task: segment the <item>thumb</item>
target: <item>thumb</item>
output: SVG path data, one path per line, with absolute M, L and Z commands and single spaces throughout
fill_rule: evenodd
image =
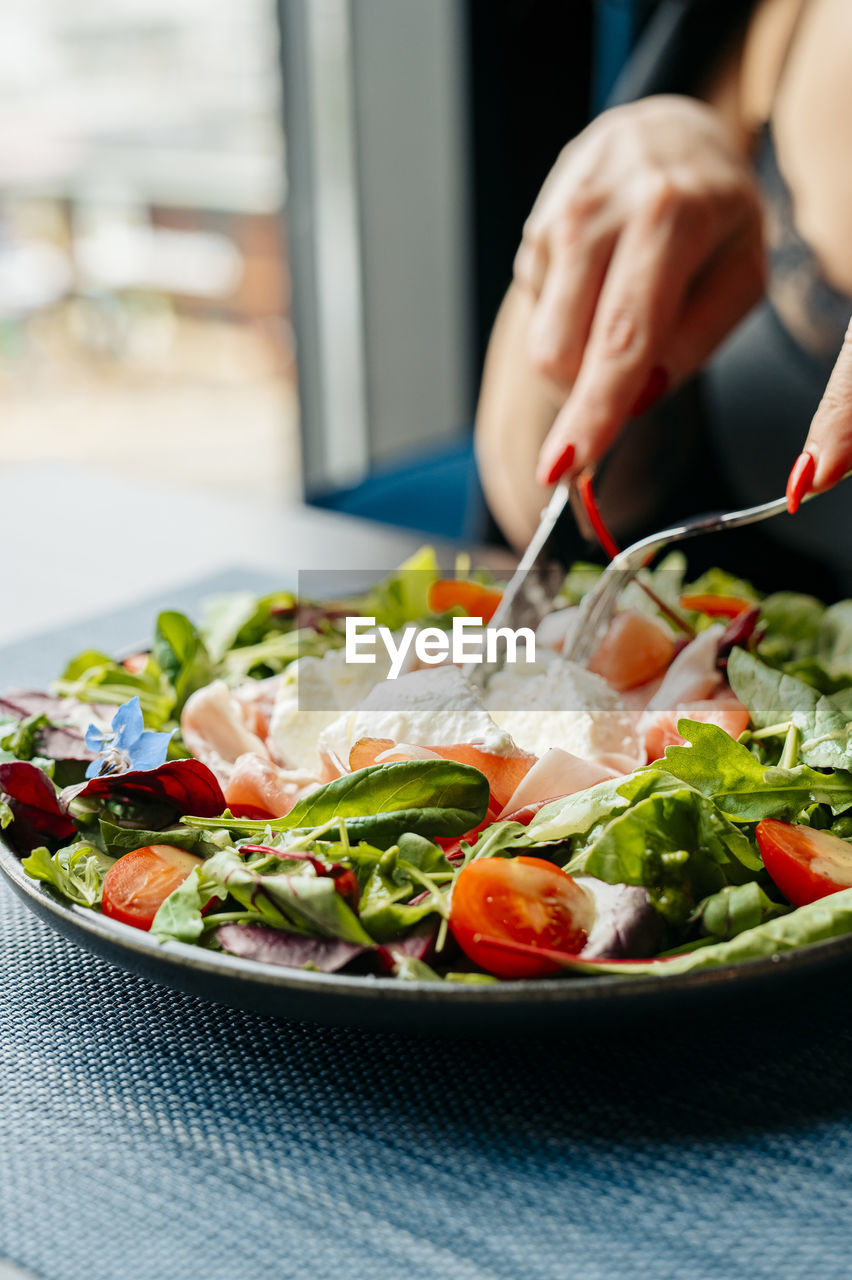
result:
M 788 483 L 788 507 L 795 512 L 804 495 L 829 489 L 852 468 L 852 322 L 849 323 L 842 347 L 819 405 L 812 421 L 803 452 L 794 464 Z

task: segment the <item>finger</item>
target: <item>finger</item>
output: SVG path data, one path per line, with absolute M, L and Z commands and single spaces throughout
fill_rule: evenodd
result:
M 819 492 L 832 486 L 852 468 L 852 322 L 849 323 L 841 350 L 811 425 L 803 452 L 814 460 L 813 477 L 800 496 L 807 492 Z
M 565 391 L 571 386 L 578 374 L 600 294 L 614 246 L 614 236 L 596 239 L 585 245 L 560 245 L 553 255 L 530 326 L 528 352 L 531 362 L 540 375 Z
M 694 373 L 760 298 L 765 290 L 766 272 L 765 257 L 761 238 L 752 234 L 738 234 L 720 248 L 709 263 L 698 275 L 687 293 L 682 311 L 677 317 L 666 345 L 666 366 L 671 385 L 682 382 Z
M 681 308 L 686 291 L 707 248 L 688 217 L 669 222 L 660 218 L 652 230 L 647 219 L 638 219 L 619 240 L 602 289 L 576 384 L 542 448 L 537 475 L 540 483 L 552 483 L 569 444 L 574 446 L 572 475 L 595 463 L 606 451 L 644 391 L 655 370 L 663 365 L 663 344 Z

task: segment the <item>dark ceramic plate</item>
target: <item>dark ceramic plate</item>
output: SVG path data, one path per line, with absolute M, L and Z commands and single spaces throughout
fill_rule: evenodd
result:
M 123 968 L 155 982 L 234 1007 L 300 1020 L 438 1035 L 495 1033 L 512 1035 L 524 1031 L 564 1031 L 591 1024 L 614 1026 L 624 1021 L 689 1011 L 702 1016 L 715 1001 L 765 1004 L 778 996 L 788 1001 L 794 988 L 822 989 L 840 976 L 847 978 L 852 955 L 852 935 L 817 943 L 803 949 L 711 970 L 659 978 L 579 977 L 530 980 L 484 986 L 409 982 L 392 979 L 290 970 L 177 943 L 162 944 L 146 933 L 111 920 L 94 911 L 61 902 L 46 886 L 25 876 L 17 856 L 0 843 L 0 867 L 16 892 L 43 920 L 76 943 Z

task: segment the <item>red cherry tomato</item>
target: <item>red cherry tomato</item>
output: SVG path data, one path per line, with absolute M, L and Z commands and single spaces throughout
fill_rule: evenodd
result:
M 165 900 L 187 877 L 195 867 L 201 864 L 202 859 L 177 847 L 166 845 L 152 845 L 133 850 L 119 858 L 108 871 L 103 884 L 102 909 L 106 916 L 148 931 L 159 908 Z
M 703 613 L 712 617 L 723 617 L 732 619 L 754 608 L 754 603 L 741 598 L 724 596 L 715 594 L 695 594 L 680 596 L 680 603 L 683 608 L 695 612 Z
M 428 593 L 428 606 L 433 613 L 444 613 L 455 607 L 462 607 L 470 617 L 481 617 L 484 624 L 490 621 L 502 598 L 502 592 L 467 579 L 440 579 L 430 585 Z
M 830 833 L 805 826 L 765 818 L 756 827 L 756 837 L 765 866 L 773 881 L 794 906 L 802 906 L 828 895 L 852 886 L 852 844 Z
M 522 856 L 514 858 L 485 858 L 471 863 L 461 871 L 453 889 L 450 917 L 450 929 L 465 954 L 478 966 L 501 978 L 535 977 L 555 972 L 561 967 L 553 959 L 513 953 L 488 944 L 487 938 L 575 954 L 583 949 L 594 920 L 595 910 L 592 897 L 566 873 L 544 859 Z

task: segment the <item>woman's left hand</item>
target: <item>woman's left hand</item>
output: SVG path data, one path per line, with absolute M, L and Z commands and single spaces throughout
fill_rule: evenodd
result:
M 804 449 L 797 459 L 790 473 L 787 488 L 788 509 L 794 514 L 806 494 L 822 492 L 831 487 L 852 469 L 852 321 L 850 321 L 841 350 L 816 413 L 812 421 Z

